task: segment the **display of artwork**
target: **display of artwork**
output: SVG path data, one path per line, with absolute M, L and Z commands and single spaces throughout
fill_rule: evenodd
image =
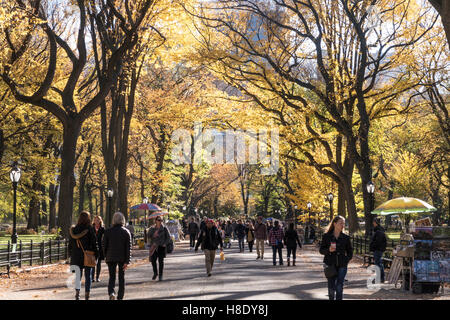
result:
M 431 256 L 432 240 L 416 240 L 414 241 L 415 245 L 415 256 L 414 254 L 415 259 L 420 260 L 431 260 Z
M 436 240 L 433 240 L 432 243 L 432 250 L 435 251 L 450 251 L 450 241 L 446 239 L 440 239 Z
M 433 227 L 416 227 L 414 232 L 412 233 L 414 237 L 414 239 L 429 240 L 433 239 Z
M 416 281 L 423 282 L 439 282 L 441 278 L 440 269 L 440 262 L 436 261 L 420 260 L 415 260 L 414 263 L 414 273 L 416 277 Z
M 450 282 L 450 260 L 441 260 L 443 261 L 439 261 L 440 275 L 440 281 L 446 282 Z
M 432 228 L 432 232 L 434 240 L 435 239 L 450 239 L 450 228 L 448 227 L 443 227 L 437 226 Z

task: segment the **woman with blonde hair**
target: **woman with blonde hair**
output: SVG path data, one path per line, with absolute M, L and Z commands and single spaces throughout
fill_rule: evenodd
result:
M 329 300 L 343 300 L 343 286 L 347 270 L 347 266 L 353 255 L 353 250 L 349 236 L 343 233 L 343 230 L 345 226 L 345 218 L 338 215 L 331 222 L 327 229 L 327 231 L 323 236 L 320 248 L 320 253 L 324 255 L 325 273 L 328 280 L 328 292 Z
M 97 259 L 97 265 L 92 270 L 92 278 L 93 282 L 99 282 L 99 276 L 101 272 L 101 263 L 104 258 L 103 250 L 102 245 L 102 240 L 105 230 L 103 221 L 101 217 L 102 216 L 97 215 L 94 217 L 93 226 L 96 237 L 99 250 L 99 255 Z M 95 279 L 94 277 L 95 274 Z

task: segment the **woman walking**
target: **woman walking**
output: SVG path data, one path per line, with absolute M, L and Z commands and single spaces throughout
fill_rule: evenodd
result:
M 119 212 L 116 212 L 113 217 L 112 222 L 113 226 L 105 231 L 103 239 L 103 247 L 105 259 L 108 266 L 109 272 L 108 294 L 111 300 L 115 300 L 115 286 L 117 267 L 118 267 L 119 288 L 117 298 L 119 300 L 123 300 L 125 289 L 125 271 L 130 263 L 131 257 L 131 235 L 128 229 L 124 228 L 125 222 L 125 218 L 123 214 Z
M 75 286 L 76 293 L 75 296 L 76 301 L 80 299 L 81 280 L 83 273 L 84 268 L 85 280 L 85 299 L 89 300 L 92 277 L 92 268 L 84 265 L 84 251 L 92 251 L 95 253 L 95 257 L 98 258 L 99 253 L 95 233 L 91 225 L 90 213 L 86 211 L 82 211 L 78 219 L 76 226 L 71 227 L 69 231 L 70 237 L 68 249 L 70 257 L 70 264 L 79 268 L 80 272 L 79 281 L 76 281 Z
M 96 266 L 92 270 L 92 276 L 93 282 L 99 282 L 99 276 L 101 272 L 101 263 L 104 258 L 103 250 L 102 245 L 102 240 L 105 230 L 103 221 L 101 217 L 97 215 L 97 216 L 94 217 L 94 221 L 93 226 L 95 233 L 98 247 L 99 253 Z
M 345 219 L 341 216 L 336 216 L 329 225 L 327 231 L 323 236 L 320 249 L 320 253 L 325 256 L 323 261 L 326 266 L 326 275 L 328 279 L 328 290 L 329 300 L 343 300 L 343 287 L 344 281 L 347 271 L 347 266 L 353 255 L 353 250 L 349 236 L 343 233 L 343 231 L 345 224 Z
M 276 220 L 273 227 L 270 231 L 269 234 L 269 238 L 273 251 L 273 264 L 275 267 L 276 263 L 276 255 L 278 251 L 279 261 L 279 265 L 283 265 L 282 251 L 284 235 L 283 230 L 279 225 L 279 221 L 277 220 Z
M 255 236 L 254 231 L 255 231 L 254 227 L 251 221 L 250 220 L 247 224 L 246 231 L 246 236 L 248 244 L 249 250 L 251 252 L 252 252 L 253 244 L 254 246 Z
M 166 247 L 170 241 L 170 236 L 169 232 L 166 227 L 162 225 L 162 219 L 159 215 L 155 220 L 155 226 L 150 228 L 148 235 L 148 241 L 150 244 L 149 258 L 152 264 L 154 274 L 151 280 L 155 280 L 159 276 L 159 281 L 162 281 L 163 279 L 164 259 L 166 255 Z M 158 260 L 159 266 L 159 274 L 156 262 Z
M 294 223 L 290 223 L 288 229 L 285 234 L 284 241 L 287 248 L 287 265 L 290 266 L 290 256 L 292 252 L 293 262 L 293 266 L 295 266 L 297 243 L 299 246 L 299 248 L 302 248 L 301 242 L 300 242 L 297 231 L 294 228 Z

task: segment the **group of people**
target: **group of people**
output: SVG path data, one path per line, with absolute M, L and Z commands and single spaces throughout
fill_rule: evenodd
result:
M 70 240 L 69 244 L 70 264 L 79 267 L 80 275 L 75 284 L 75 299 L 80 300 L 81 279 L 84 270 L 85 282 L 85 299 L 88 301 L 92 282 L 98 282 L 101 269 L 101 261 L 105 260 L 109 273 L 108 294 L 111 300 L 116 300 L 115 287 L 116 276 L 118 272 L 119 284 L 117 299 L 122 301 L 125 291 L 125 271 L 130 263 L 131 258 L 132 238 L 130 231 L 125 227 L 125 216 L 119 212 L 115 213 L 112 220 L 112 227 L 105 229 L 101 216 L 95 216 L 92 224 L 89 212 L 82 211 L 76 225 L 70 228 Z M 279 265 L 283 265 L 283 259 L 282 250 L 285 244 L 287 251 L 287 265 L 290 266 L 290 259 L 292 254 L 292 265 L 295 266 L 297 244 L 301 249 L 302 245 L 295 227 L 291 222 L 286 230 L 280 225 L 279 221 L 275 221 L 273 225 L 264 223 L 262 217 L 258 217 L 256 222 L 248 221 L 244 225 L 242 220 L 238 219 L 233 229 L 233 221 L 214 221 L 205 217 L 199 225 L 193 218 L 189 223 L 187 229 L 190 239 L 190 247 L 197 252 L 199 247 L 204 252 L 207 277 L 211 276 L 215 258 L 218 248 L 223 254 L 225 239 L 235 236 L 239 243 L 239 252 L 244 252 L 244 239 L 246 239 L 251 253 L 253 244 L 256 240 L 257 259 L 264 259 L 264 247 L 266 240 L 272 248 L 273 254 L 273 266 L 277 264 L 277 253 Z M 331 222 L 322 238 L 319 251 L 324 256 L 325 272 L 328 283 L 328 295 L 330 300 L 343 300 L 343 287 L 348 265 L 353 256 L 353 250 L 349 236 L 343 232 L 345 225 L 345 218 L 337 215 Z M 162 223 L 162 217 L 156 217 L 155 223 L 147 233 L 147 242 L 149 246 L 149 259 L 153 268 L 153 281 L 159 276 L 159 281 L 163 281 L 164 260 L 170 240 L 170 234 L 168 230 Z M 384 271 L 382 261 L 382 255 L 386 248 L 386 237 L 379 221 L 375 219 L 374 224 L 374 232 L 371 240 L 370 249 L 374 252 L 375 264 L 380 267 L 381 275 L 381 281 L 384 282 Z M 96 260 L 95 266 L 86 266 L 85 255 L 89 251 L 94 253 Z
M 247 243 L 249 252 L 253 252 L 253 247 L 256 243 L 257 260 L 264 260 L 264 249 L 266 241 L 272 247 L 273 255 L 273 265 L 277 265 L 277 253 L 279 265 L 283 265 L 283 257 L 282 250 L 286 245 L 287 251 L 287 263 L 290 267 L 290 257 L 292 254 L 292 265 L 295 266 L 297 244 L 301 249 L 302 245 L 294 226 L 292 222 L 287 229 L 283 228 L 277 219 L 273 224 L 270 220 L 263 222 L 263 218 L 260 216 L 255 220 L 249 220 L 244 223 L 243 219 L 223 221 L 225 220 L 214 221 L 206 217 L 199 223 L 192 216 L 185 229 L 185 233 L 189 235 L 191 250 L 194 250 L 204 240 L 204 232 L 207 228 L 209 221 L 214 231 L 214 237 L 217 237 L 217 242 L 216 251 L 220 243 L 221 249 L 226 248 L 231 248 L 231 239 L 237 240 L 240 254 L 245 251 L 245 240 Z M 208 257 L 207 256 L 206 261 L 214 261 Z M 207 263 L 207 272 L 210 276 L 209 268 Z M 195 242 L 198 237 L 198 243 Z
M 115 286 L 117 273 L 118 274 L 119 286 L 117 294 L 117 299 L 122 301 L 125 291 L 125 271 L 130 263 L 133 238 L 132 233 L 134 229 L 129 226 L 125 226 L 125 218 L 122 213 L 117 212 L 113 215 L 111 228 L 105 229 L 101 216 L 95 216 L 92 224 L 89 211 L 81 212 L 76 225 L 70 228 L 70 239 L 68 249 L 70 257 L 70 265 L 77 266 L 80 271 L 80 277 L 76 278 L 75 289 L 75 299 L 79 301 L 80 297 L 81 283 L 83 272 L 85 277 L 85 299 L 89 301 L 91 286 L 92 282 L 99 282 L 99 277 L 101 270 L 101 262 L 105 259 L 109 272 L 108 293 L 110 300 L 116 300 Z M 159 275 L 159 281 L 162 281 L 163 277 L 164 259 L 166 255 L 166 248 L 170 241 L 170 235 L 166 227 L 162 226 L 162 217 L 155 218 L 155 225 L 150 228 L 147 234 L 148 242 L 150 244 L 149 259 L 152 265 L 154 274 L 152 279 L 155 280 Z M 95 266 L 87 266 L 86 259 L 86 252 L 90 252 L 94 254 L 96 261 Z

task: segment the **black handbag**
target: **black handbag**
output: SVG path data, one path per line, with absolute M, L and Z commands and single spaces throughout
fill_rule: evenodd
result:
M 336 266 L 334 265 L 325 265 L 324 268 L 325 277 L 328 278 L 332 278 L 336 276 L 337 276 L 338 272 Z

